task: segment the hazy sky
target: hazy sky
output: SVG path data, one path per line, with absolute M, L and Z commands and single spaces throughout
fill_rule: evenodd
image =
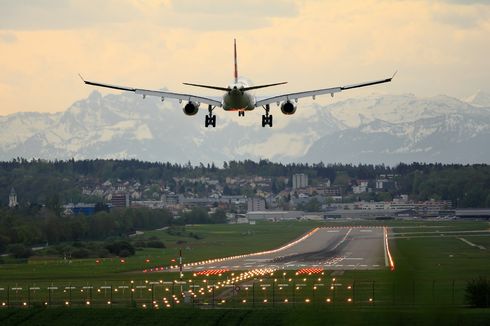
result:
M 20 111 L 54 112 L 64 110 L 76 100 L 86 97 L 94 88 L 82 84 L 77 74 L 81 73 L 88 79 L 117 84 L 149 88 L 167 88 L 176 91 L 196 91 L 200 94 L 219 95 L 219 92 L 190 89 L 181 82 L 194 82 L 226 86 L 233 78 L 233 37 L 238 41 L 239 74 L 250 78 L 255 84 L 288 81 L 288 85 L 263 92 L 301 91 L 312 88 L 327 87 L 388 77 L 397 69 L 399 74 L 392 84 L 338 94 L 341 99 L 370 93 L 412 93 L 422 96 L 444 94 L 465 98 L 480 89 L 490 89 L 490 1 L 436 0 L 430 1 L 386 0 L 267 0 L 228 1 L 224 0 L 64 0 L 0 0 L 0 116 Z M 330 96 L 318 100 L 322 103 L 331 102 Z

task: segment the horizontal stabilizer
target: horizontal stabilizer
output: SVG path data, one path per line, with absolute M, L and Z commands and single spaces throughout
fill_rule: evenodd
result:
M 184 83 L 182 84 L 192 86 L 206 88 L 211 89 L 224 91 L 228 91 L 231 89 L 224 87 L 213 86 L 207 85 L 198 84 L 188 83 Z
M 262 85 L 252 86 L 243 88 L 243 91 L 247 91 L 257 89 L 269 87 L 274 86 L 286 84 L 288 82 L 279 82 L 281 83 L 277 83 Z

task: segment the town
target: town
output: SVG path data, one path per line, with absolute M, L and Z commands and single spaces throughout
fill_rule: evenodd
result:
M 421 201 L 400 192 L 398 181 L 400 174 L 380 174 L 372 179 L 359 179 L 347 178 L 345 174 L 338 174 L 334 180 L 324 177 L 311 177 L 305 173 L 297 173 L 289 176 L 268 177 L 256 175 L 230 176 L 220 179 L 206 176 L 196 177 L 174 177 L 168 182 L 161 180 L 150 180 L 144 184 L 131 178 L 127 180 L 118 179 L 86 184 L 80 190 L 82 197 L 89 200 L 81 202 L 67 202 L 62 205 L 62 215 L 92 215 L 101 209 L 106 210 L 128 208 L 166 209 L 172 213 L 176 220 L 181 213 L 197 207 L 206 208 L 211 214 L 218 209 L 225 211 L 229 223 L 252 223 L 256 220 L 319 220 L 343 218 L 352 219 L 423 218 L 490 217 L 490 211 L 483 209 L 458 209 L 457 204 L 449 200 L 437 200 L 433 198 Z M 9 196 L 9 207 L 15 207 L 20 204 L 15 189 L 11 188 Z

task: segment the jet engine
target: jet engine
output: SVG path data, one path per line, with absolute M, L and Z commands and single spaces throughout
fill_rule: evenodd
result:
M 297 108 L 293 103 L 288 100 L 288 101 L 282 103 L 281 106 L 281 110 L 283 114 L 287 115 L 291 115 L 295 113 Z
M 186 115 L 192 116 L 198 113 L 199 103 L 195 103 L 195 102 L 190 101 L 184 106 L 183 110 Z

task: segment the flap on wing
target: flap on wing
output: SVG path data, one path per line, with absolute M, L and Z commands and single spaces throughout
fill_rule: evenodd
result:
M 162 98 L 169 98 L 181 100 L 186 101 L 192 101 L 196 102 L 203 103 L 219 107 L 223 106 L 221 102 L 210 98 L 198 96 L 190 94 L 185 94 L 154 90 L 141 89 L 123 86 L 101 83 L 89 81 L 85 80 L 80 74 L 80 78 L 81 78 L 85 84 L 89 85 L 102 87 L 126 91 L 130 91 L 146 96 L 153 96 Z
M 260 100 L 256 102 L 256 106 L 261 106 L 277 102 L 287 101 L 290 100 L 290 101 L 300 99 L 298 98 L 314 97 L 318 95 L 333 94 L 341 91 L 342 90 L 339 86 L 334 88 L 331 88 L 315 90 L 302 92 L 292 93 L 280 95 Z
M 332 94 L 340 92 L 344 90 L 352 89 L 357 88 L 379 84 L 389 82 L 393 79 L 396 73 L 392 77 L 380 80 L 355 84 L 348 85 L 339 87 L 328 88 L 316 90 L 285 94 L 272 97 L 257 101 L 255 105 L 257 106 L 261 106 L 277 102 L 296 100 L 300 98 L 313 97 L 313 98 L 318 95 Z
M 205 97 L 198 96 L 190 94 L 173 93 L 171 92 L 153 90 L 139 89 L 135 89 L 135 93 L 143 95 L 154 96 L 164 98 L 171 98 L 186 101 L 192 101 L 196 102 L 203 103 L 219 107 L 223 104 L 219 101 Z

